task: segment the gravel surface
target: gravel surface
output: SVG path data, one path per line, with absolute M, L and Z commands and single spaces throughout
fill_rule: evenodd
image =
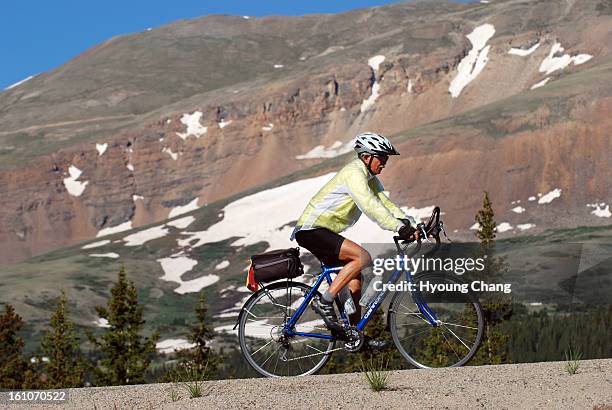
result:
M 324 375 L 282 379 L 245 379 L 214 381 L 204 383 L 204 397 L 191 399 L 183 387 L 175 387 L 181 398 L 173 403 L 170 397 L 171 384 L 161 384 L 71 389 L 68 403 L 64 405 L 8 405 L 5 398 L 6 393 L 1 393 L 0 407 L 12 409 L 26 408 L 115 409 L 169 409 L 202 408 L 206 409 L 287 408 L 321 409 L 326 408 L 362 408 L 375 409 L 398 408 L 440 409 L 491 408 L 576 408 L 591 409 L 598 404 L 612 405 L 612 359 L 582 361 L 578 374 L 570 375 L 565 371 L 565 362 L 556 362 L 443 369 L 394 371 L 390 374 L 388 391 L 372 392 L 362 374 Z

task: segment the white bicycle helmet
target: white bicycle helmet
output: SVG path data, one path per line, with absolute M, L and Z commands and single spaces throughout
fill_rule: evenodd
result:
M 379 155 L 400 155 L 389 140 L 385 136 L 370 132 L 365 132 L 360 134 L 356 137 L 354 149 L 360 157 L 362 154 Z

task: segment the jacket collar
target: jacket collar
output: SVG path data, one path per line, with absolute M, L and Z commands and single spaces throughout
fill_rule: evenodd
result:
M 357 161 L 360 168 L 367 177 L 368 180 L 370 180 L 376 177 L 376 175 L 372 174 L 367 168 L 366 164 L 359 158 L 357 158 L 353 160 L 356 161 Z

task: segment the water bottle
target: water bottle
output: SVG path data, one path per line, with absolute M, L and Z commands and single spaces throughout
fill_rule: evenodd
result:
M 382 281 L 382 276 L 374 276 L 370 281 L 366 290 L 362 292 L 362 295 L 359 302 L 360 305 L 365 307 L 377 296 L 378 292 L 374 287 L 375 283 Z
M 339 293 L 338 296 L 346 314 L 350 315 L 356 312 L 356 307 L 353 301 L 350 290 L 349 290 L 348 286 L 344 286 Z

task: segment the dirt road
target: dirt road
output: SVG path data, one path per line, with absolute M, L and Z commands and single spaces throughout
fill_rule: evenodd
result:
M 438 409 L 494 408 L 499 409 L 552 408 L 570 409 L 575 408 L 589 409 L 602 404 L 612 406 L 612 359 L 583 361 L 577 375 L 568 375 L 563 362 L 473 367 L 453 369 L 411 370 L 393 372 L 390 376 L 389 389 L 380 393 L 372 392 L 362 374 L 325 375 L 286 379 L 244 379 L 207 382 L 204 387 L 205 397 L 190 399 L 187 392 L 179 386 L 177 390 L 181 398 L 172 403 L 170 392 L 172 384 L 158 384 L 118 387 L 70 389 L 69 403 L 63 406 L 52 405 L 34 406 L 8 405 L 4 398 L 0 403 L 0 407 L 14 409 L 20 408 L 123 409 L 243 409 L 247 408 L 350 409 L 389 409 L 393 408 Z

